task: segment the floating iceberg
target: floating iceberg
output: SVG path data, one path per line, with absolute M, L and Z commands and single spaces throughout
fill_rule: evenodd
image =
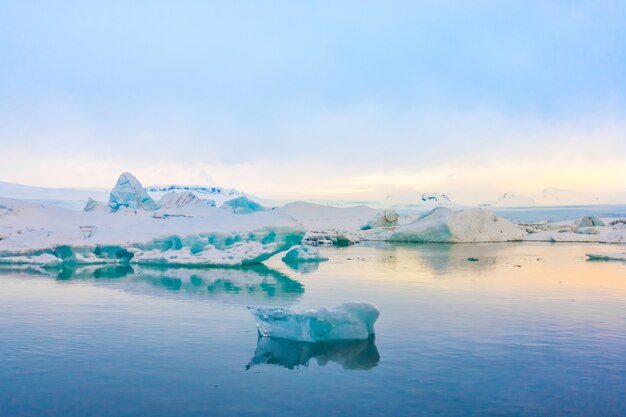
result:
M 404 242 L 426 242 L 455 243 L 520 241 L 527 234 L 508 220 L 498 217 L 493 212 L 478 208 L 456 211 L 443 207 L 438 207 L 408 224 L 398 227 L 386 240 Z
M 234 214 L 247 214 L 255 212 L 264 211 L 265 209 L 263 206 L 256 202 L 251 200 L 245 196 L 241 196 L 234 199 L 226 201 L 220 208 L 231 212 Z
M 374 335 L 374 324 L 379 316 L 379 311 L 375 306 L 365 303 L 346 303 L 332 309 L 322 308 L 316 311 L 310 311 L 300 314 L 281 308 L 262 308 L 248 307 L 256 320 L 260 336 L 279 338 L 307 342 L 316 342 L 336 340 L 349 340 L 366 339 Z
M 624 253 L 594 253 L 586 254 L 589 260 L 609 260 L 626 261 L 626 252 Z
M 259 337 L 254 356 L 245 368 L 249 370 L 252 366 L 265 364 L 281 366 L 291 370 L 301 366 L 308 367 L 311 359 L 316 359 L 319 366 L 324 366 L 330 362 L 338 363 L 343 369 L 354 370 L 366 370 L 375 367 L 381 359 L 373 337 L 361 340 L 321 342 L 315 343 L 265 337 Z
M 122 208 L 152 210 L 158 209 L 158 205 L 148 195 L 141 184 L 136 177 L 129 173 L 127 172 L 121 174 L 115 186 L 111 192 L 108 205 L 114 212 Z
M 282 259 L 283 262 L 288 263 L 315 262 L 328 261 L 328 258 L 321 256 L 318 248 L 314 246 L 304 245 L 298 245 L 291 248 L 285 255 Z
M 118 263 L 199 266 L 237 266 L 261 262 L 302 242 L 304 232 L 290 216 L 274 211 L 266 211 L 239 216 L 211 207 L 184 206 L 169 214 L 161 211 L 131 210 L 124 209 L 111 212 L 99 210 L 81 212 L 9 199 L 0 198 L 0 263 L 50 265 L 61 263 L 68 265 Z M 115 203 L 112 207 L 144 207 L 147 201 L 138 182 L 129 174 L 123 174 L 111 194 Z

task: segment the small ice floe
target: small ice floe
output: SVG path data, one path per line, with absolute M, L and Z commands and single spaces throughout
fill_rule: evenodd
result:
M 605 253 L 585 254 L 588 258 L 588 260 L 611 260 L 626 261 L 626 252 L 624 253 Z
M 374 335 L 374 324 L 379 316 L 379 311 L 373 304 L 352 302 L 343 304 L 331 309 L 322 308 L 318 310 L 298 313 L 281 308 L 263 307 L 248 307 L 255 318 L 260 336 L 279 338 L 307 342 L 316 342 L 336 340 L 351 340 L 366 339 Z
M 289 250 L 282 259 L 284 263 L 317 262 L 328 261 L 328 258 L 321 256 L 319 252 L 319 248 L 314 246 L 304 245 L 296 245 Z

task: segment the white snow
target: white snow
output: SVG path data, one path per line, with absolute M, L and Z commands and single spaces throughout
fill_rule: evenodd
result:
M 517 241 L 523 239 L 526 233 L 508 220 L 498 217 L 493 212 L 479 208 L 456 211 L 443 207 L 439 207 L 408 224 L 397 227 L 385 240 L 407 242 L 441 242 L 456 243 Z
M 377 210 L 364 206 L 359 206 L 344 208 L 340 208 L 304 202 L 293 202 L 275 210 L 292 217 L 307 230 L 344 231 L 357 231 L 372 218 L 377 215 Z
M 349 340 L 366 339 L 374 335 L 374 325 L 380 314 L 376 307 L 367 303 L 352 303 L 343 304 L 331 309 L 322 308 L 315 311 L 308 311 L 300 314 L 281 308 L 268 308 L 248 307 L 256 320 L 259 334 L 263 336 L 309 342 L 315 342 L 335 340 Z

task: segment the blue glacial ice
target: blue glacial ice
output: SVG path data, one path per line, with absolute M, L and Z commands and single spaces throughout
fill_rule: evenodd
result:
M 108 204 L 112 211 L 116 211 L 122 208 L 136 209 L 153 210 L 157 210 L 158 206 L 156 202 L 150 198 L 137 178 L 128 172 L 126 172 L 121 174 L 115 186 L 110 193 L 110 198 Z
M 241 196 L 234 199 L 229 200 L 223 203 L 223 205 L 219 208 L 229 211 L 234 214 L 247 214 L 260 211 L 264 211 L 265 209 L 263 206 L 256 202 L 251 200 L 245 196 Z
M 373 304 L 352 302 L 343 304 L 331 309 L 322 308 L 315 311 L 308 311 L 300 314 L 283 308 L 261 307 L 248 307 L 255 318 L 260 336 L 286 339 L 305 342 L 319 342 L 337 340 L 353 340 L 366 339 L 374 335 L 374 325 L 380 314 L 378 309 Z

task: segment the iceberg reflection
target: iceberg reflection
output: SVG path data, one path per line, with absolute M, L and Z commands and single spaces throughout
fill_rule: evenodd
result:
M 165 291 L 189 295 L 224 297 L 230 297 L 231 301 L 251 302 L 251 299 L 296 299 L 304 293 L 304 286 L 286 275 L 262 264 L 258 264 L 234 268 L 198 268 L 146 266 L 139 267 L 126 264 L 113 265 L 63 266 L 59 268 L 44 268 L 29 266 L 0 267 L 0 271 L 15 274 L 34 274 L 53 277 L 60 281 L 74 281 L 91 280 L 109 286 L 114 286 L 129 292 L 146 292 L 146 288 L 157 288 L 161 294 Z
M 294 271 L 304 275 L 310 273 L 314 272 L 318 270 L 321 262 L 317 261 L 310 261 L 306 262 L 284 262 L 287 267 Z
M 362 340 L 322 342 L 303 342 L 267 337 L 259 337 L 254 356 L 246 367 L 247 370 L 256 365 L 266 364 L 282 366 L 288 369 L 293 369 L 302 366 L 309 366 L 310 359 L 316 359 L 319 366 L 324 366 L 329 362 L 335 362 L 345 369 L 354 370 L 366 370 L 375 367 L 381 359 L 376 346 L 374 337 Z

